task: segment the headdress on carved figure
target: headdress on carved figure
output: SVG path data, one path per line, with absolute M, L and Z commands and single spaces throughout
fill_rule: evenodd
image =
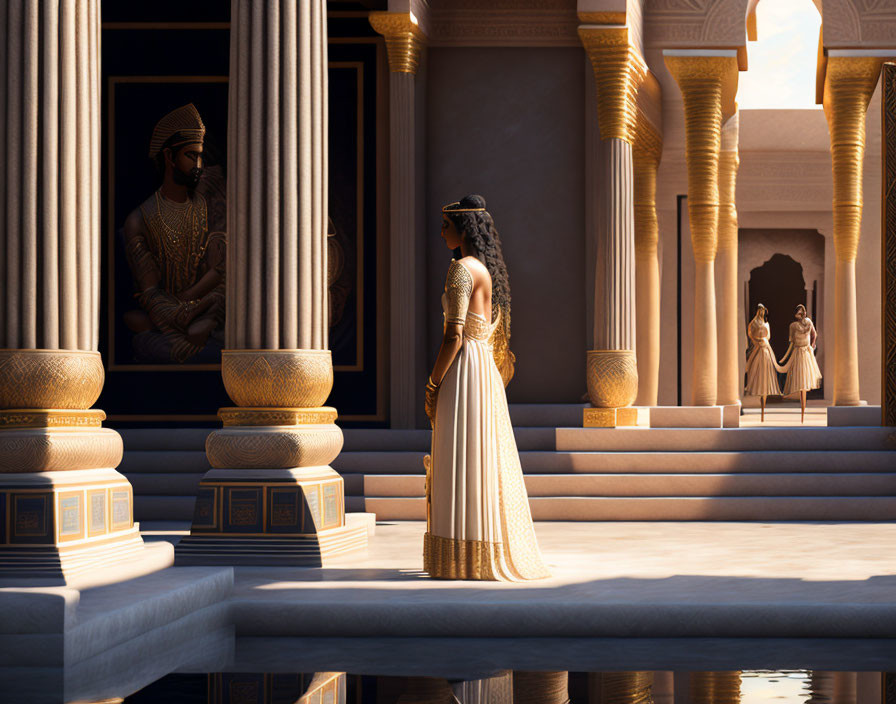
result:
M 153 131 L 149 152 L 150 158 L 154 159 L 163 146 L 175 148 L 185 145 L 203 142 L 205 134 L 205 127 L 197 110 L 191 102 L 170 112 L 160 119 Z M 167 141 L 175 135 L 180 137 L 173 142 L 166 145 Z

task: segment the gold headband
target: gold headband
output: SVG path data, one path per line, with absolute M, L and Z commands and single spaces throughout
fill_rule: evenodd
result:
M 443 206 L 442 211 L 444 213 L 474 212 L 485 212 L 487 208 L 466 208 L 468 209 L 454 208 L 453 206 L 461 205 L 459 201 Z

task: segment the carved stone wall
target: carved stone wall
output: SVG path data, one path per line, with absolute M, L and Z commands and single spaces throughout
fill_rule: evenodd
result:
M 454 46 L 580 46 L 576 31 L 578 23 L 575 0 L 429 0 L 429 45 L 436 47 Z
M 883 271 L 882 292 L 883 324 L 883 382 L 882 387 L 883 425 L 896 426 L 896 64 L 889 63 L 884 65 L 882 77 L 883 85 L 883 147 L 884 153 L 883 168 L 883 203 L 882 252 Z

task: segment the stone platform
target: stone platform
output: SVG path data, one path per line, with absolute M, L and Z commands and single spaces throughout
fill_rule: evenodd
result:
M 366 559 L 350 561 L 334 569 L 236 568 L 232 610 L 238 638 L 302 637 L 667 638 L 891 638 L 896 631 L 896 559 L 886 547 L 896 542 L 896 523 L 870 524 L 801 523 L 536 523 L 536 530 L 553 578 L 521 584 L 429 580 L 422 571 L 422 522 L 379 524 Z

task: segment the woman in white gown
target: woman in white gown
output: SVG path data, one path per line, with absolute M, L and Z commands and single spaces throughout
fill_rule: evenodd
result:
M 789 331 L 790 346 L 780 363 L 787 374 L 784 391 L 785 396 L 799 394 L 801 403 L 801 420 L 804 421 L 807 392 L 820 387 L 822 376 L 814 354 L 817 340 L 817 331 L 804 306 L 800 303 L 795 310 L 795 322 L 791 323 Z
M 433 578 L 517 581 L 549 577 L 538 547 L 501 376 L 494 360 L 492 340 L 500 327 L 505 341 L 509 338 L 509 286 L 498 234 L 482 197 L 473 195 L 443 208 L 442 236 L 450 250 L 460 248 L 462 257 L 449 266 L 443 301 L 445 320 L 443 344 L 427 384 L 426 411 L 433 423 L 429 527 L 424 539 L 424 569 Z
M 747 335 L 752 345 L 746 364 L 746 371 L 747 379 L 745 389 L 745 394 L 759 396 L 761 409 L 761 422 L 764 422 L 764 414 L 766 397 L 772 395 L 782 395 L 776 372 L 783 371 L 776 363 L 774 353 L 770 345 L 770 329 L 767 319 L 767 310 L 765 306 L 759 303 L 754 317 L 747 328 Z

